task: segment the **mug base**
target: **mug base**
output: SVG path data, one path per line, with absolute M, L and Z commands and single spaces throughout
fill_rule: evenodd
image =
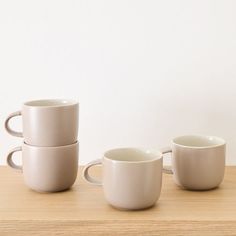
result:
M 55 193 L 64 192 L 70 190 L 72 186 L 68 187 L 62 189 L 52 190 L 47 190 L 37 189 L 29 187 L 28 188 L 33 191 L 39 193 L 44 194 L 51 193 Z
M 147 210 L 155 206 L 157 204 L 155 203 L 153 204 L 148 206 L 137 208 L 139 207 L 135 208 L 123 207 L 113 205 L 109 203 L 109 205 L 113 208 L 117 210 L 124 211 L 142 211 Z
M 202 188 L 188 187 L 177 184 L 176 185 L 183 190 L 192 191 L 199 191 L 199 192 L 203 191 L 201 192 L 213 190 L 218 188 L 221 186 L 219 185 L 211 187 L 207 187 L 203 188 L 205 187 Z

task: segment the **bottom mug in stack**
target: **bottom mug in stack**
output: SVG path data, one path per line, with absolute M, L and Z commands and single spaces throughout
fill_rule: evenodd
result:
M 78 155 L 79 143 L 77 142 L 70 145 L 63 146 L 49 147 L 41 147 L 29 145 L 25 143 L 21 146 L 17 147 L 10 151 L 7 157 L 7 164 L 14 169 L 22 171 L 23 173 L 25 184 L 30 188 L 36 191 L 43 192 L 53 192 L 62 191 L 70 188 L 74 183 L 76 179 L 78 170 Z M 14 153 L 22 150 L 22 166 L 17 165 L 14 163 L 12 158 Z

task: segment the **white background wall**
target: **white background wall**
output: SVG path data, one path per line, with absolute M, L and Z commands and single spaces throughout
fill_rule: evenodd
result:
M 228 144 L 227 151 L 227 164 L 236 164 L 236 1 L 209 1 L 175 0 L 149 1 L 145 0 L 69 1 L 48 0 L 34 1 L 0 0 L 0 7 L 0 136 L 0 163 L 5 165 L 5 157 L 8 150 L 21 143 L 21 139 L 12 137 L 5 132 L 3 126 L 5 117 L 11 112 L 19 109 L 24 101 L 42 98 L 72 98 L 80 100 L 80 164 L 100 157 L 104 151 L 110 148 L 122 146 L 134 146 L 158 148 L 169 144 L 172 137 L 192 133 L 216 135 L 225 138 Z M 20 119 L 14 122 L 14 127 L 20 129 Z

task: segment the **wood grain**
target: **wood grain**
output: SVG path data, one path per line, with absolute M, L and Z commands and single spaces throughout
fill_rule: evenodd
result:
M 152 208 L 141 211 L 119 211 L 108 205 L 103 197 L 102 188 L 97 186 L 88 185 L 79 175 L 76 183 L 70 191 L 50 194 L 37 193 L 29 189 L 24 185 L 22 174 L 14 171 L 7 167 L 0 167 L 0 181 L 1 185 L 0 202 L 0 236 L 32 235 L 144 235 L 236 235 L 236 167 L 227 167 L 224 181 L 220 188 L 210 191 L 186 191 L 181 189 L 174 184 L 171 176 L 167 175 L 163 175 L 163 186 L 161 196 L 157 204 Z M 94 168 L 93 175 L 100 175 L 100 168 Z

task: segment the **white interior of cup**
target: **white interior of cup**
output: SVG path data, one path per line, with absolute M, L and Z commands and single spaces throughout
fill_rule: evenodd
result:
M 118 149 L 114 149 L 107 151 L 104 155 L 105 158 L 116 161 L 127 162 L 146 162 L 151 161 L 162 158 L 162 154 L 160 152 L 156 151 L 146 150 L 135 148 L 120 148 Z
M 173 143 L 177 145 L 179 145 L 187 147 L 199 148 L 204 147 L 202 148 L 211 147 L 219 146 L 225 144 L 225 141 L 221 138 L 213 136 L 209 136 L 191 135 L 188 135 L 179 137 L 173 139 Z
M 27 102 L 23 105 L 38 107 L 47 107 L 54 106 L 52 107 L 59 106 L 65 106 L 77 104 L 77 102 L 72 100 L 62 99 L 49 99 L 45 100 L 36 100 Z

